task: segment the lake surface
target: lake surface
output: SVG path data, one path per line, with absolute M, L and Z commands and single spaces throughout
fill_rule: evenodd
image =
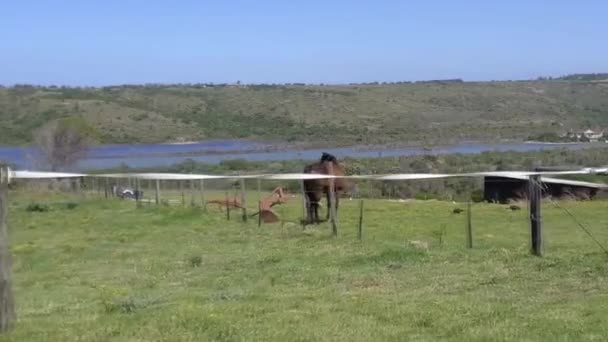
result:
M 218 163 L 225 160 L 238 159 L 243 159 L 251 161 L 273 161 L 298 159 L 311 160 L 318 159 L 322 152 L 332 153 L 339 158 L 350 157 L 362 158 L 371 157 L 383 157 L 406 156 L 425 154 L 481 153 L 488 151 L 532 151 L 563 148 L 573 150 L 597 146 L 599 144 L 577 143 L 519 143 L 497 144 L 481 144 L 473 143 L 434 147 L 429 149 L 419 148 L 352 147 L 301 149 L 290 148 L 278 150 L 276 146 L 244 140 L 216 140 L 185 144 L 146 144 L 124 145 L 103 145 L 92 148 L 87 157 L 79 162 L 77 166 L 78 170 L 106 169 L 126 165 L 133 167 L 145 167 L 166 166 L 181 162 L 187 159 L 209 163 Z M 23 169 L 36 169 L 37 151 L 30 147 L 0 147 L 0 159 L 14 164 Z

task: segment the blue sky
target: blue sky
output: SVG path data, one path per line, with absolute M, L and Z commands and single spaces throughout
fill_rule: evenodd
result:
M 608 1 L 523 1 L 457 0 L 451 1 L 263 1 L 137 1 L 10 1 L 0 2 L 0 84 L 26 83 L 68 85 L 102 85 L 132 83 L 227 82 L 262 83 L 302 82 L 313 83 L 334 83 L 461 78 L 468 80 L 522 79 L 579 72 L 608 72 Z

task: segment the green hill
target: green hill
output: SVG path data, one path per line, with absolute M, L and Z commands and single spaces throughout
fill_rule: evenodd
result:
M 223 138 L 247 138 L 308 143 L 343 144 L 414 143 L 424 144 L 443 143 L 465 140 L 525 139 L 532 136 L 590 127 L 602 127 L 608 124 L 608 83 L 593 81 L 566 81 L 560 80 L 501 82 L 466 82 L 448 80 L 412 83 L 324 86 L 294 85 L 176 85 L 122 86 L 98 88 L 77 88 L 18 86 L 0 89 L 0 144 L 23 144 L 31 142 L 33 132 L 49 121 L 72 116 L 82 117 L 103 143 L 158 142 Z

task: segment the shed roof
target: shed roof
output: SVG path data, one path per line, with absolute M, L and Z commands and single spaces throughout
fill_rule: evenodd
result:
M 541 181 L 544 183 L 557 184 L 577 186 L 583 187 L 587 187 L 601 189 L 608 189 L 608 184 L 580 181 L 572 180 L 556 178 L 547 177 L 541 176 Z M 528 180 L 528 176 L 524 176 L 513 173 L 509 175 L 503 176 L 498 177 L 501 178 L 507 178 L 524 180 Z

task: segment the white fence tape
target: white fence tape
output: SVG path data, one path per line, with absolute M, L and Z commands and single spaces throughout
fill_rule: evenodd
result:
M 14 171 L 13 177 L 17 179 L 44 179 L 67 178 L 76 178 L 89 176 L 86 174 L 66 173 L 50 172 L 26 171 Z
M 108 178 L 136 178 L 140 179 L 161 180 L 190 180 L 213 179 L 222 179 L 229 178 L 228 176 L 218 175 L 208 175 L 186 174 L 164 173 L 117 173 L 115 174 L 94 174 L 88 175 L 93 177 Z
M 264 179 L 287 180 L 297 180 L 318 179 L 325 179 L 336 178 L 336 177 L 331 175 L 317 174 L 304 174 L 293 173 L 289 174 L 279 174 L 267 175 L 261 178 Z
M 110 178 L 131 178 L 159 180 L 194 180 L 217 179 L 254 179 L 287 180 L 325 179 L 334 178 L 368 179 L 377 180 L 412 180 L 433 179 L 453 177 L 500 177 L 520 179 L 525 179 L 532 175 L 548 176 L 586 174 L 604 174 L 608 173 L 608 168 L 585 168 L 575 171 L 548 171 L 538 172 L 516 171 L 500 171 L 446 174 L 420 173 L 385 174 L 369 175 L 336 176 L 321 174 L 310 174 L 298 173 L 276 174 L 244 175 L 216 175 L 194 174 L 160 173 L 130 173 L 96 174 L 69 173 L 55 172 L 27 171 L 15 171 L 9 172 L 9 178 L 22 179 L 48 179 L 71 178 L 87 177 Z
M 444 178 L 458 176 L 455 174 L 452 175 L 448 174 L 425 174 L 416 173 L 412 174 L 397 174 L 383 175 L 375 177 L 375 179 L 382 180 L 414 180 L 427 179 Z

